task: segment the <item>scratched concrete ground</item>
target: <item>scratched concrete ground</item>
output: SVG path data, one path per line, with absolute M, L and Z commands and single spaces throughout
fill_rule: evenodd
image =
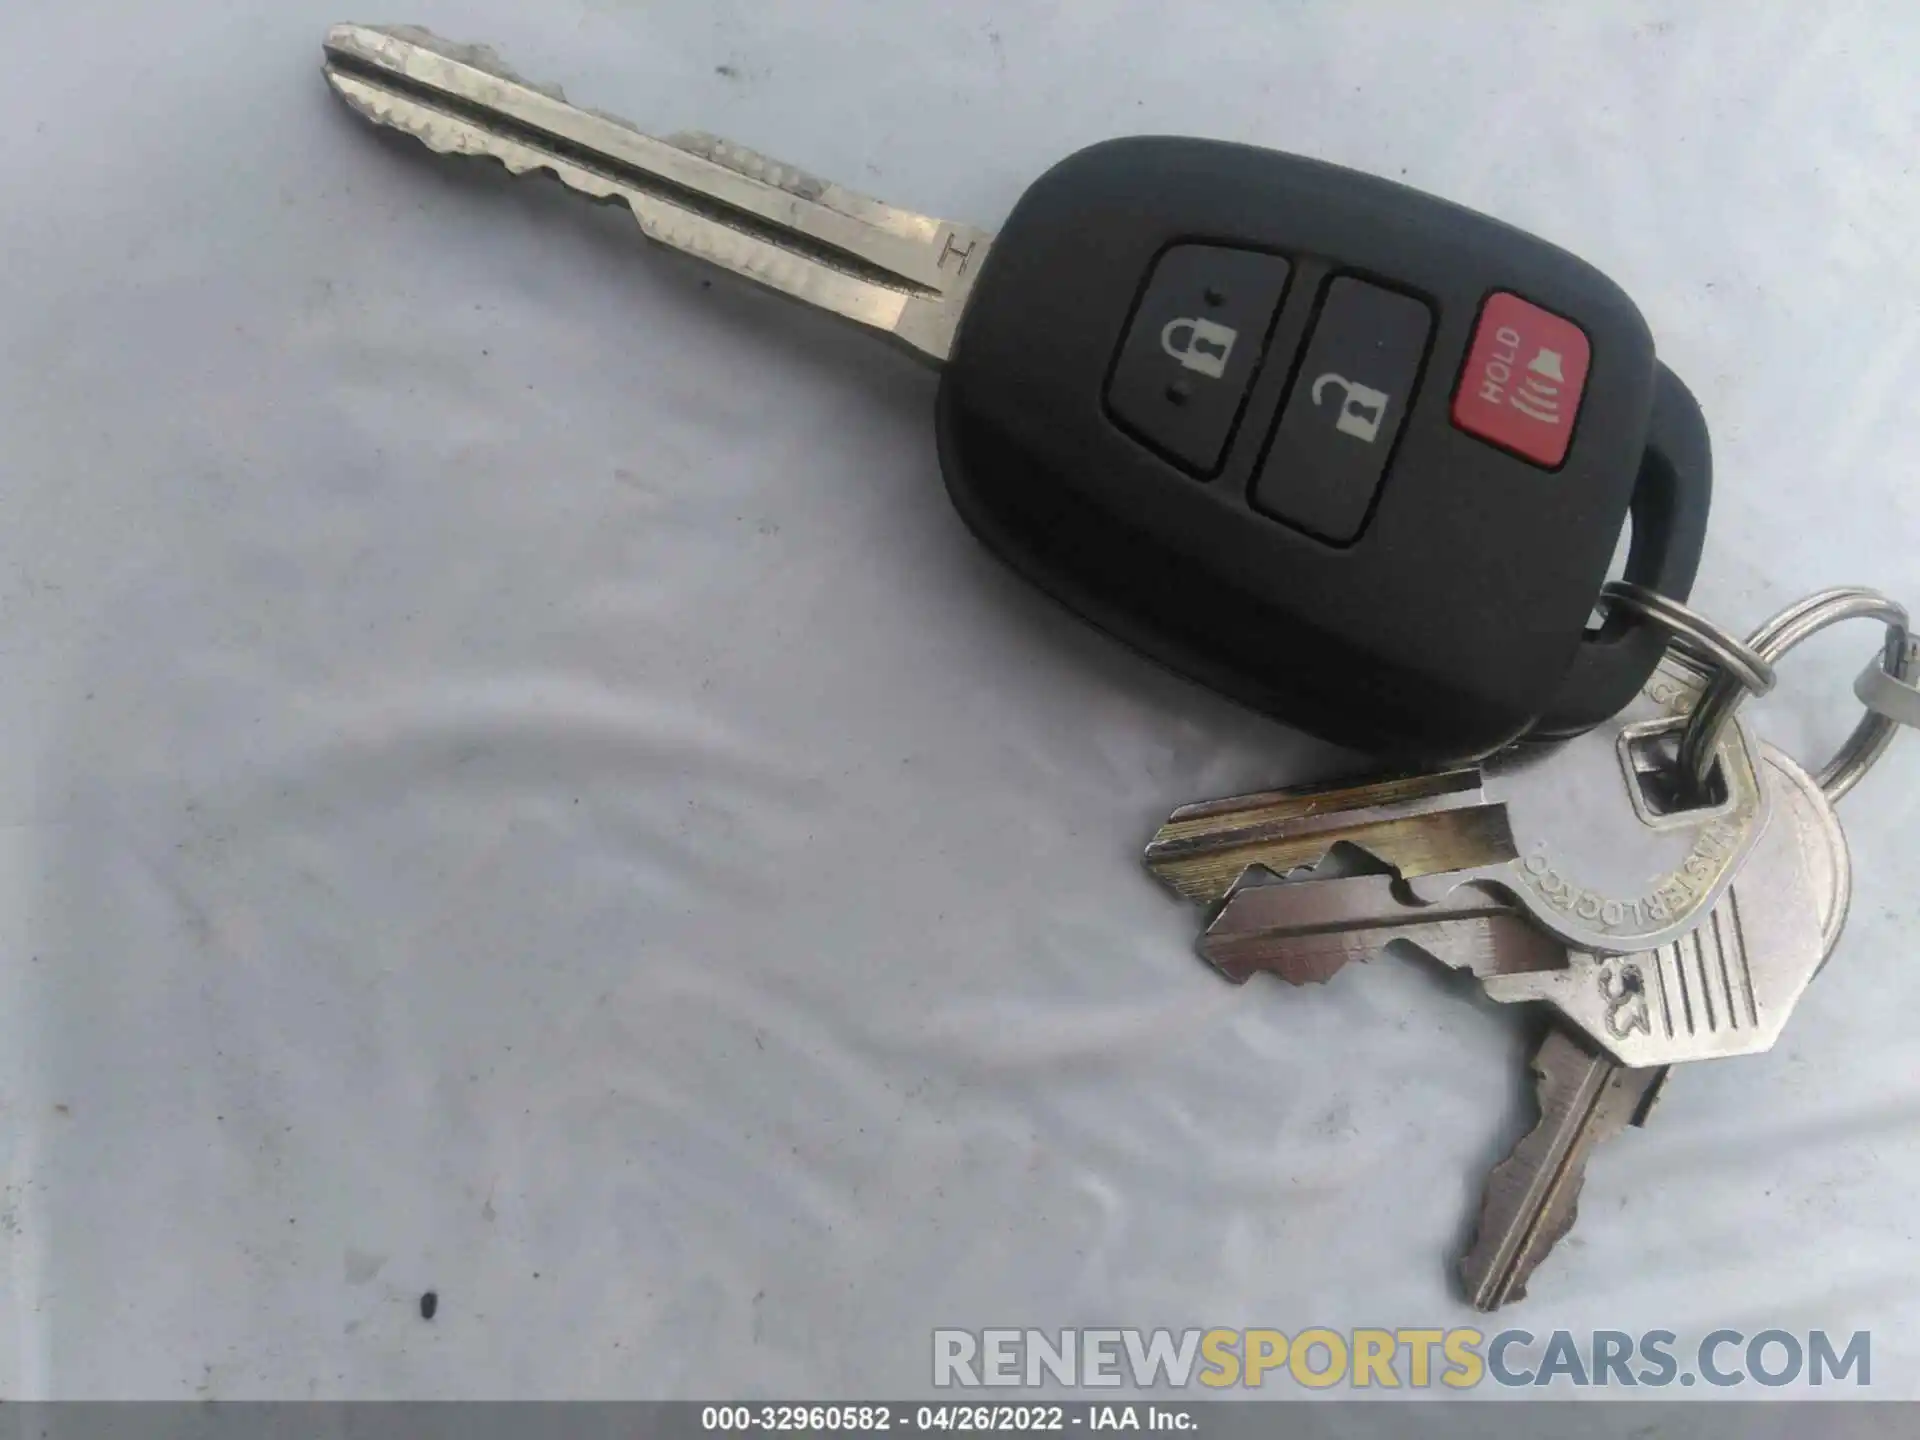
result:
M 1225 986 L 1190 955 L 1193 918 L 1138 871 L 1137 846 L 1175 802 L 1329 774 L 1350 761 L 1122 654 L 998 569 L 947 508 L 928 431 L 933 377 L 863 338 L 642 249 L 623 216 L 373 135 L 325 93 L 317 44 L 334 19 L 410 19 L 499 47 L 519 68 L 658 131 L 704 126 L 916 209 L 997 225 L 1028 180 L 1073 147 L 1122 132 L 1183 131 L 1282 146 L 1409 181 L 1565 242 L 1623 282 L 1711 417 L 1719 493 L 1699 601 L 1741 629 L 1815 587 L 1862 581 L 1920 604 L 1920 289 L 1916 11 L 1905 5 L 1014 3 L 411 0 L 411 14 L 347 16 L 316 0 L 267 5 L 21 0 L 0 146 L 0 737 L 0 1386 L 8 1397 L 916 1395 L 927 1385 L 933 1326 L 1467 1324 L 1449 1275 L 1487 1167 L 1526 1123 L 1526 1023 L 1409 964 L 1376 964 L 1311 993 Z M 1876 1395 L 1920 1396 L 1920 1080 L 1914 1066 L 1920 743 L 1910 738 L 1844 808 L 1859 859 L 1853 928 L 1777 1053 L 1680 1075 L 1656 1124 L 1594 1165 L 1581 1223 L 1512 1318 L 1529 1329 L 1871 1329 Z M 1811 758 L 1853 723 L 1847 683 L 1877 638 L 1856 625 L 1807 649 L 1761 712 L 1771 735 Z

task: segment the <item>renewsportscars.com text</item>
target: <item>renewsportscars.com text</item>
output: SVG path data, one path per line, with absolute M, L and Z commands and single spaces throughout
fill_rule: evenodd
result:
M 1291 1333 L 1273 1329 L 935 1330 L 932 1375 L 935 1388 L 1165 1388 L 1254 1389 L 1283 1384 L 1315 1389 L 1475 1388 L 1489 1383 L 1511 1387 L 1609 1387 L 1841 1385 L 1862 1388 L 1871 1385 L 1870 1332 L 1717 1330 L 1690 1342 L 1671 1331 L 1559 1330 L 1540 1335 L 1518 1327 L 1490 1333 L 1470 1328 L 1310 1328 Z

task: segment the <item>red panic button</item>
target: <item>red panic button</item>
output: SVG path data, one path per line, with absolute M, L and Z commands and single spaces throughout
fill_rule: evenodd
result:
M 1485 303 L 1454 401 L 1453 422 L 1460 429 L 1513 452 L 1545 468 L 1557 468 L 1566 457 L 1590 365 L 1590 342 L 1577 326 L 1510 293 L 1497 292 Z

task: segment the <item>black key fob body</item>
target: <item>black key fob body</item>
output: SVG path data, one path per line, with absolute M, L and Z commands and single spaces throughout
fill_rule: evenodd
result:
M 1492 219 L 1390 182 L 1303 158 L 1218 142 L 1142 137 L 1101 144 L 1070 157 L 1031 186 L 996 239 L 962 318 L 937 402 L 941 463 L 952 499 L 974 532 L 1008 563 L 1090 620 L 1165 664 L 1287 722 L 1347 746 L 1423 763 L 1483 755 L 1523 734 L 1576 733 L 1619 711 L 1648 678 L 1664 646 L 1660 633 L 1622 620 L 1590 633 L 1588 624 L 1629 510 L 1635 519 L 1627 576 L 1684 600 L 1700 558 L 1711 487 L 1707 431 L 1694 397 L 1657 360 L 1646 322 L 1620 288 L 1572 254 Z

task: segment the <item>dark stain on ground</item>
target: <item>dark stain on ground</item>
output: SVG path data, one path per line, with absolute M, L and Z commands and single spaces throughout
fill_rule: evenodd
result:
M 716 74 L 729 79 L 738 79 L 740 75 L 739 68 L 730 64 L 722 64 L 715 67 Z
M 419 1312 L 423 1320 L 432 1321 L 436 1316 L 439 1304 L 439 1299 L 437 1292 L 429 1290 L 421 1295 L 419 1303 Z

